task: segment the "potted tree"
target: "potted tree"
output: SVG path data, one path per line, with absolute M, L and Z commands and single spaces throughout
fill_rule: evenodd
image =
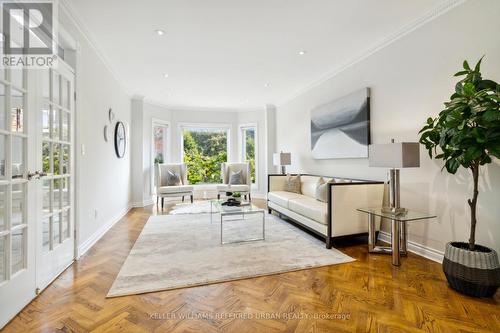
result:
M 436 118 L 428 118 L 426 125 L 420 130 L 420 143 L 424 145 L 428 151 L 430 158 L 442 159 L 445 163 L 443 168 L 454 175 L 461 166 L 471 171 L 473 183 L 473 189 L 472 198 L 467 201 L 470 208 L 470 237 L 468 242 L 450 242 L 446 245 L 443 269 L 449 284 L 452 288 L 467 295 L 479 297 L 490 297 L 494 295 L 500 284 L 500 267 L 497 252 L 487 247 L 476 244 L 475 235 L 477 219 L 478 183 L 480 167 L 492 162 L 492 157 L 500 158 L 500 85 L 492 80 L 483 79 L 480 71 L 482 57 L 472 70 L 467 61 L 463 61 L 463 69 L 454 75 L 465 77 L 455 85 L 455 91 L 448 102 L 444 103 L 445 107 Z

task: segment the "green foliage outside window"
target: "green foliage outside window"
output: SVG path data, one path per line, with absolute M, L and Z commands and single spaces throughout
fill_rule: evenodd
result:
M 249 128 L 244 130 L 245 146 L 245 161 L 249 163 L 250 167 L 252 183 L 255 183 L 256 179 L 255 158 L 255 129 L 251 128 Z
M 227 132 L 222 130 L 202 129 L 187 129 L 183 131 L 184 151 L 184 161 L 187 167 L 188 173 L 187 177 L 190 184 L 205 183 L 220 183 L 221 179 L 221 164 L 227 161 Z

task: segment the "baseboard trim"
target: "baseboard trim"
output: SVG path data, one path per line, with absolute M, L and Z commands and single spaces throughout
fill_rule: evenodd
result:
M 110 219 L 107 223 L 102 226 L 93 234 L 85 241 L 80 245 L 78 247 L 78 251 L 77 255 L 76 260 L 79 260 L 81 256 L 82 256 L 91 248 L 118 222 L 134 207 L 130 204 L 125 211 L 119 214 L 114 218 Z
M 408 251 L 421 256 L 430 260 L 440 263 L 442 263 L 444 256 L 444 252 L 439 251 L 418 243 L 412 241 L 408 241 Z M 387 243 L 391 244 L 391 236 L 389 232 L 380 231 L 378 239 Z
M 130 205 L 131 208 L 140 208 L 154 204 L 153 199 L 149 199 L 141 202 L 131 202 Z

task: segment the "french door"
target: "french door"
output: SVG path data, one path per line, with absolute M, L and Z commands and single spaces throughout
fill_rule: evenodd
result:
M 36 162 L 34 156 L 36 120 L 29 105 L 33 105 L 33 96 L 31 92 L 35 88 L 30 83 L 27 69 L 0 69 L 0 305 L 0 329 L 35 296 L 35 262 L 36 208 L 34 204 L 36 196 L 36 182 L 28 181 L 28 170 L 32 170 Z M 30 77 L 34 74 L 29 72 Z
M 37 253 L 36 276 L 37 286 L 41 291 L 66 268 L 73 262 L 75 255 L 74 218 L 74 190 L 73 164 L 74 120 L 74 71 L 61 60 L 57 68 L 42 70 L 38 79 L 38 84 L 41 88 L 37 118 L 37 170 L 41 170 L 38 190 L 37 229 Z
M 74 217 L 74 159 L 73 154 L 74 132 L 74 71 L 60 59 L 57 69 L 24 70 L 20 69 L 0 69 L 0 329 L 17 313 L 35 297 L 38 290 L 42 290 L 73 262 L 75 254 Z

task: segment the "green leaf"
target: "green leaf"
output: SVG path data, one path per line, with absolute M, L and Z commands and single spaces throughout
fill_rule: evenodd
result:
M 489 80 L 481 80 L 478 84 L 477 86 L 478 90 L 488 89 L 495 90 L 497 86 L 497 84 L 495 81 Z
M 463 68 L 470 71 L 471 69 L 467 61 L 468 60 L 464 60 L 463 64 Z
M 464 157 L 464 158 L 467 162 L 475 160 L 481 156 L 483 152 L 483 151 L 480 147 L 476 146 L 469 146 L 465 152 Z
M 469 71 L 460 71 L 454 74 L 455 78 L 456 76 L 460 76 L 465 75 L 469 73 Z
M 485 111 L 482 115 L 482 117 L 485 121 L 490 122 L 500 121 L 500 110 L 497 110 L 492 109 Z
M 460 165 L 460 163 L 455 159 L 450 159 L 446 161 L 445 166 L 448 172 L 452 174 L 455 174 L 458 169 Z
M 475 91 L 475 88 L 473 83 L 467 82 L 463 87 L 463 93 L 468 96 L 470 96 L 474 95 Z
M 488 151 L 491 155 L 495 156 L 495 157 L 500 159 L 500 142 L 496 143 L 495 143 L 490 147 L 488 147 Z
M 475 66 L 474 72 L 475 71 L 476 72 L 480 72 L 480 69 L 481 63 L 484 57 L 484 54 L 480 59 Z

